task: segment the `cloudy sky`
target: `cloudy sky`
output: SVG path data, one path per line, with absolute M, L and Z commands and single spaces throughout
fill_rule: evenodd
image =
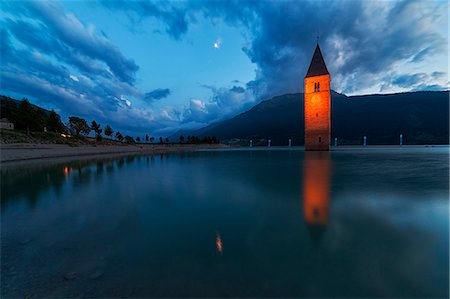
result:
M 332 89 L 348 95 L 426 90 L 445 90 L 449 88 L 448 65 L 448 1 L 429 0 L 383 1 L 356 0 L 334 1 L 149 1 L 71 1 L 51 2 L 1 1 L 1 66 L 0 93 L 17 98 L 28 97 L 31 102 L 49 109 L 54 109 L 66 120 L 68 116 L 75 115 L 105 124 L 135 136 L 147 133 L 166 136 L 181 128 L 185 129 L 196 128 L 233 116 L 272 96 L 302 91 L 303 79 L 309 64 L 318 36 L 324 57 L 332 78 Z

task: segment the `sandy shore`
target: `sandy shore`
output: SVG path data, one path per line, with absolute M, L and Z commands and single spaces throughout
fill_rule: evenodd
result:
M 126 145 L 101 145 L 93 146 L 87 145 L 72 147 L 67 145 L 57 144 L 0 144 L 0 162 L 3 163 L 27 160 L 84 156 L 105 155 L 122 154 L 155 154 L 186 151 L 195 151 L 201 149 L 217 148 L 228 147 L 224 145 L 193 145 L 189 144 L 183 145 L 174 145 L 148 144 Z

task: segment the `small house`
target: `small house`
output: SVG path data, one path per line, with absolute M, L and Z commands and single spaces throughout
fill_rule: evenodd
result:
M 0 127 L 1 129 L 5 129 L 14 130 L 14 124 L 11 122 L 6 118 L 1 118 L 0 121 Z

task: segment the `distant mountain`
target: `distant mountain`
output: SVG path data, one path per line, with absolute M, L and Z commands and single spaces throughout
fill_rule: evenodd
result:
M 405 144 L 444 144 L 449 143 L 449 91 L 440 92 L 428 91 L 380 95 L 348 96 L 334 92 L 330 93 L 332 97 L 332 140 L 337 136 L 339 144 L 360 144 L 364 135 L 367 136 L 368 144 L 399 144 L 399 133 L 403 134 Z M 267 139 L 271 139 L 273 145 L 286 145 L 290 137 L 295 145 L 303 145 L 304 140 L 303 99 L 303 93 L 278 96 L 260 103 L 249 110 L 230 119 L 204 127 L 198 130 L 179 132 L 170 139 L 175 140 L 181 134 L 186 135 L 205 136 L 217 136 L 221 141 L 248 144 L 249 139 L 254 140 L 254 144 L 266 144 Z

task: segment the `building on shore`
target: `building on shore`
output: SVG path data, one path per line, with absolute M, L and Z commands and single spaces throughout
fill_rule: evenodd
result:
M 5 129 L 14 130 L 14 124 L 11 122 L 6 118 L 1 118 L 0 121 L 0 129 Z

